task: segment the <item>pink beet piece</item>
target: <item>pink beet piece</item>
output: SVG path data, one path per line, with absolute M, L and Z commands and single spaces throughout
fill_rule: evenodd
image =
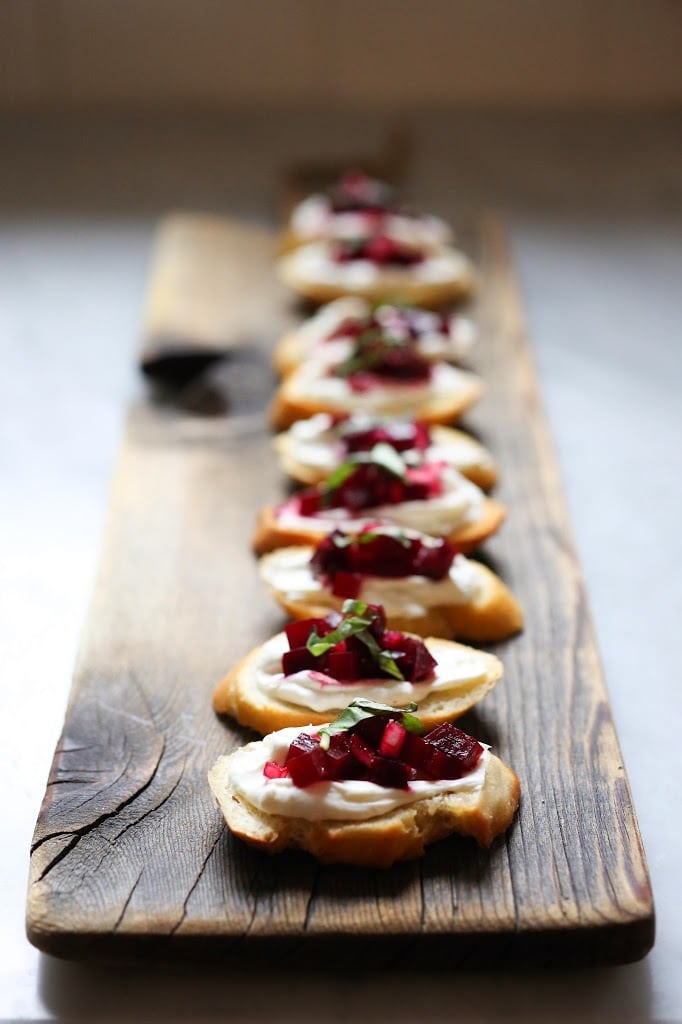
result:
M 393 719 L 389 719 L 385 726 L 379 747 L 379 754 L 385 757 L 397 758 L 400 754 L 407 732 L 401 724 Z

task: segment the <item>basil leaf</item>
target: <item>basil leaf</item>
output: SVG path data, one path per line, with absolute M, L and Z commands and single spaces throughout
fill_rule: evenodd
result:
M 416 716 L 403 710 L 401 721 L 401 723 L 406 730 L 407 731 L 418 735 L 424 732 L 424 726 L 421 720 Z
M 401 681 L 405 678 L 394 656 L 385 651 L 380 651 L 377 659 L 380 667 L 383 671 L 387 672 L 395 678 Z
M 356 469 L 356 464 L 350 461 L 346 461 L 339 466 L 328 478 L 323 485 L 322 493 L 322 497 L 339 487 Z
M 408 731 L 416 733 L 424 731 L 421 721 L 412 713 L 417 709 L 417 705 L 413 702 L 404 709 L 397 709 L 389 705 L 383 705 L 367 699 L 358 698 L 345 708 L 335 720 L 324 728 L 319 730 L 320 744 L 323 749 L 328 749 L 331 735 L 348 730 L 361 721 L 376 716 L 387 716 L 399 712 L 401 716 L 401 722 Z
M 406 466 L 404 461 L 400 454 L 390 445 L 385 442 L 379 442 L 371 449 L 370 456 L 371 461 L 381 466 L 399 478 L 404 480 L 406 473 Z
M 345 619 L 333 630 L 321 638 L 315 629 L 311 632 L 306 645 L 309 652 L 315 656 L 320 656 L 350 636 L 358 635 L 362 639 L 362 634 L 372 623 L 374 616 L 367 618 L 351 615 Z

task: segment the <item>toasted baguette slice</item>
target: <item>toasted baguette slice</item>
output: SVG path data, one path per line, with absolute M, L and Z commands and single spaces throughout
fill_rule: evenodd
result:
M 290 726 L 322 725 L 335 717 L 346 705 L 346 699 L 338 707 L 320 712 L 277 699 L 260 689 L 257 680 L 257 667 L 263 649 L 259 646 L 242 659 L 214 689 L 213 706 L 217 713 L 230 715 L 241 724 L 264 734 Z M 426 646 L 437 662 L 448 654 L 459 653 L 476 657 L 481 669 L 481 674 L 449 691 L 435 691 L 419 700 L 419 717 L 427 729 L 459 717 L 481 700 L 503 676 L 502 662 L 493 655 L 439 638 L 427 637 Z M 356 697 L 373 697 L 358 683 L 352 686 Z
M 230 830 L 250 845 L 266 853 L 278 853 L 289 847 L 306 850 L 324 863 L 343 863 L 374 868 L 387 868 L 396 862 L 422 856 L 427 845 L 455 833 L 472 837 L 483 847 L 490 846 L 494 838 L 510 826 L 519 804 L 520 786 L 516 774 L 494 755 L 489 755 L 483 786 L 477 791 L 433 795 L 372 819 L 356 822 L 324 820 L 316 821 L 264 813 L 245 800 L 234 784 L 234 764 L 240 751 L 218 758 L 208 775 L 210 785 Z
M 279 258 L 276 269 L 281 280 L 297 294 L 319 305 L 349 295 L 357 295 L 374 302 L 390 299 L 399 299 L 424 308 L 436 308 L 450 302 L 468 298 L 475 289 L 476 280 L 473 268 L 466 256 L 457 250 L 442 246 L 433 248 L 416 267 L 373 266 L 365 261 L 356 261 L 373 269 L 374 273 L 358 274 L 357 264 L 340 264 L 333 261 L 331 244 L 327 242 L 316 242 L 298 248 Z
M 310 526 L 288 526 L 277 518 L 275 506 L 265 506 L 260 511 L 252 544 L 254 552 L 259 556 L 278 548 L 299 545 L 315 545 L 325 537 L 329 530 L 320 527 L 315 519 L 310 516 Z M 483 541 L 499 529 L 506 515 L 506 510 L 504 506 L 490 498 L 485 498 L 480 517 L 473 522 L 455 527 L 444 536 L 463 553 L 467 554 L 478 548 Z M 344 521 L 335 519 L 330 528 L 344 529 Z M 381 521 L 391 523 L 391 517 L 385 511 Z M 365 517 L 371 522 L 371 514 Z
M 357 393 L 346 383 L 334 393 L 329 393 L 326 384 L 326 364 L 309 362 L 287 376 L 276 391 L 270 407 L 270 421 L 275 429 L 284 430 L 300 419 L 305 419 L 317 413 L 346 414 L 361 412 L 384 416 L 414 416 L 429 424 L 448 424 L 454 422 L 478 401 L 485 389 L 482 380 L 475 374 L 454 368 L 444 363 L 436 364 L 434 372 L 442 386 L 433 389 L 411 386 L 394 386 L 378 387 L 367 392 Z
M 499 577 L 483 564 L 471 561 L 470 565 L 475 569 L 478 585 L 475 597 L 465 603 L 438 603 L 426 606 L 409 601 L 409 576 L 406 581 L 404 609 L 398 610 L 392 605 L 385 609 L 390 628 L 427 637 L 454 638 L 474 643 L 498 642 L 518 633 L 523 627 L 523 612 L 517 600 Z M 307 566 L 313 553 L 313 546 L 295 548 L 282 548 L 265 555 L 260 561 L 260 573 L 275 600 L 294 619 L 322 617 L 332 609 L 341 610 L 345 598 L 336 596 L 320 582 L 315 592 L 288 592 L 275 584 L 279 562 L 300 552 L 300 563 Z M 361 600 L 372 600 L 372 594 L 368 597 L 360 591 Z
M 342 458 L 335 455 L 333 443 L 324 441 L 324 426 L 321 427 L 319 439 L 309 437 L 305 443 L 296 437 L 297 424 L 293 424 L 290 429 L 276 436 L 273 443 L 278 454 L 282 470 L 298 482 L 309 486 L 323 482 L 340 463 Z M 431 441 L 438 451 L 437 456 L 432 455 L 431 459 L 443 459 L 456 468 L 462 475 L 485 491 L 495 486 L 498 476 L 497 466 L 488 450 L 468 434 L 446 426 L 431 425 Z M 320 449 L 324 446 L 329 451 L 329 459 L 324 463 L 317 461 L 306 461 L 306 450 Z M 326 422 L 330 424 L 331 420 L 325 417 Z M 424 457 L 429 459 L 428 450 Z

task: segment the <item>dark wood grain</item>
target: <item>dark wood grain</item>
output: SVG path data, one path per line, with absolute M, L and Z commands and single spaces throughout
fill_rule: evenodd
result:
M 44 951 L 72 957 L 217 956 L 235 964 L 266 955 L 291 965 L 355 963 L 370 952 L 373 965 L 622 962 L 642 957 L 653 943 L 653 904 L 643 850 L 605 689 L 554 455 L 544 418 L 504 231 L 497 220 L 487 217 L 462 238 L 481 266 L 482 288 L 474 310 L 483 335 L 472 361 L 488 382 L 487 395 L 469 421 L 503 467 L 499 496 L 510 507 L 509 521 L 485 553 L 523 602 L 528 620 L 524 634 L 495 648 L 505 661 L 506 679 L 466 721 L 466 728 L 488 740 L 522 778 L 522 805 L 514 826 L 486 852 L 456 837 L 433 846 L 422 860 L 384 872 L 320 866 L 305 855 L 290 853 L 271 859 L 248 849 L 227 834 L 206 783 L 206 771 L 217 756 L 245 740 L 246 733 L 212 715 L 212 686 L 238 657 L 282 625 L 259 582 L 248 544 L 258 505 L 277 498 L 283 485 L 272 456 L 263 412 L 273 385 L 268 353 L 284 318 L 272 291 L 248 351 L 208 373 L 199 387 L 222 398 L 216 407 L 197 398 L 194 408 L 219 414 L 208 416 L 151 400 L 131 411 L 116 474 L 104 549 L 66 718 L 34 836 L 28 904 L 28 937 Z

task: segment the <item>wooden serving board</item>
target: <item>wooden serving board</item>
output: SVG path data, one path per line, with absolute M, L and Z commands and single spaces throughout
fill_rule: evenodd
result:
M 292 965 L 356 963 L 370 948 L 373 965 L 623 962 L 644 956 L 654 939 L 653 903 L 642 846 L 603 681 L 579 566 L 574 551 L 555 459 L 543 414 L 504 232 L 496 219 L 486 218 L 461 239 L 481 268 L 481 288 L 474 310 L 482 334 L 471 363 L 487 380 L 487 396 L 467 422 L 499 458 L 503 478 L 498 493 L 511 513 L 500 534 L 486 546 L 486 556 L 523 602 L 528 624 L 523 635 L 495 648 L 505 663 L 505 680 L 463 724 L 517 770 L 522 786 L 521 812 L 509 832 L 486 851 L 455 837 L 434 845 L 423 859 L 382 871 L 320 866 L 306 855 L 292 852 L 270 859 L 229 836 L 205 780 L 215 758 L 249 738 L 246 732 L 214 717 L 211 688 L 238 657 L 281 627 L 283 621 L 260 584 L 248 545 L 257 508 L 280 497 L 284 485 L 271 453 L 265 410 L 273 385 L 268 353 L 288 313 L 275 300 L 274 282 L 265 298 L 270 319 L 191 390 L 132 408 L 118 464 L 102 557 L 67 712 L 32 845 L 27 931 L 33 944 L 52 954 L 80 958 L 215 956 L 232 965 L 270 955 Z M 223 237 L 223 266 L 242 258 L 233 243 L 245 227 L 184 219 L 184 259 L 201 261 L 207 228 Z M 269 245 L 261 240 L 250 249 L 255 278 L 269 279 Z M 226 331 L 243 296 L 228 287 L 224 294 Z M 151 293 L 161 290 L 162 251 Z

